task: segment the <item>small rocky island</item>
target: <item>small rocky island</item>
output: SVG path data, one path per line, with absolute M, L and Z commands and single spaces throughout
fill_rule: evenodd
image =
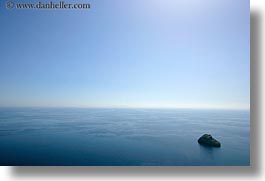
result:
M 198 139 L 198 143 L 205 146 L 214 147 L 221 147 L 221 143 L 214 138 L 209 134 L 205 134 Z

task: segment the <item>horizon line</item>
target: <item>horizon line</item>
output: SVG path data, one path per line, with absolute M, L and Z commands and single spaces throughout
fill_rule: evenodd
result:
M 0 106 L 0 108 L 63 108 L 68 109 L 66 108 L 73 109 L 186 109 L 203 110 L 243 110 L 250 111 L 250 108 L 240 108 L 222 107 L 143 107 L 137 106 L 139 107 L 129 106 Z

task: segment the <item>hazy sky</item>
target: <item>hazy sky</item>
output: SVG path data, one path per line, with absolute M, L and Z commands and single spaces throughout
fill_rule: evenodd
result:
M 5 1 L 0 1 L 0 19 L 1 25 L 0 32 L 0 106 L 42 106 L 135 107 L 174 107 L 215 108 L 249 108 L 250 100 L 250 55 L 249 48 L 250 44 L 249 35 L 250 31 L 249 4 L 248 0 L 139 0 L 96 0 L 90 1 L 78 1 L 84 3 L 91 2 L 91 10 L 8 10 L 4 7 Z

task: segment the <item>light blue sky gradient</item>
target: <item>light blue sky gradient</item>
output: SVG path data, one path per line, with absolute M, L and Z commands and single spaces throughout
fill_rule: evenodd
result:
M 0 33 L 0 51 L 0 106 L 39 106 L 52 107 L 56 106 L 69 107 L 151 107 L 212 108 L 249 108 L 250 100 L 250 23 L 249 0 L 187 0 L 183 1 L 171 0 L 99 0 L 89 1 L 83 0 L 82 3 L 91 2 L 91 10 L 8 10 L 3 7 L 5 2 L 1 0 L 0 17 L 1 26 Z

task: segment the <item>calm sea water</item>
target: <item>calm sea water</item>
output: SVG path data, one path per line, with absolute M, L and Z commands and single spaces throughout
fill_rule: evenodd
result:
M 245 166 L 250 164 L 250 128 L 249 111 L 202 110 L 146 109 L 85 109 L 55 108 L 51 109 L 23 108 L 0 108 L 0 165 L 97 165 L 118 165 L 131 166 L 176 165 L 180 166 L 184 165 L 234 165 Z M 197 143 L 197 139 L 204 133 L 210 133 L 221 142 L 222 148 L 209 148 L 201 146 Z

